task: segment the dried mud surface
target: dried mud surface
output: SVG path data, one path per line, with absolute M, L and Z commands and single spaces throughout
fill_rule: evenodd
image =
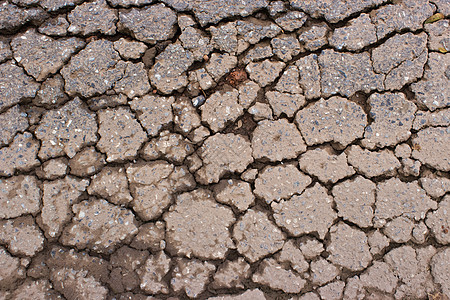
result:
M 27 299 L 107 300 L 194 299 L 237 300 L 288 299 L 450 299 L 450 53 L 449 0 L 307 0 L 91 0 L 0 0 L 0 300 Z

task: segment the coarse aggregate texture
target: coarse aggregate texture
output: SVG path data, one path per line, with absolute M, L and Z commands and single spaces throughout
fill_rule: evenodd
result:
M 32 299 L 103 300 L 266 300 L 380 300 L 450 300 L 450 2 L 446 0 L 29 0 L 0 0 L 0 300 Z

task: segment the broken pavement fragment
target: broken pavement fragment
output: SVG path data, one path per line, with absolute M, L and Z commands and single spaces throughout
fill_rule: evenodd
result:
M 234 249 L 235 246 L 230 236 L 229 227 L 236 221 L 232 211 L 229 207 L 217 204 L 211 192 L 203 189 L 198 189 L 194 191 L 178 195 L 175 203 L 164 216 L 166 224 L 166 240 L 167 244 L 166 249 L 176 255 L 183 255 L 189 258 L 193 256 L 202 259 L 224 259 L 229 249 Z
M 59 109 L 47 111 L 35 131 L 35 135 L 42 143 L 39 152 L 39 158 L 44 159 L 60 156 L 65 154 L 70 158 L 74 157 L 78 151 L 88 144 L 97 142 L 97 128 L 96 115 L 85 108 L 81 100 L 78 97 L 67 103 Z
M 18 217 L 24 214 L 31 214 L 35 215 L 39 212 L 41 203 L 41 191 L 39 187 L 39 181 L 33 176 L 28 176 L 20 175 L 5 179 L 0 179 L 0 207 L 3 207 L 0 211 L 0 219 L 6 219 Z
M 450 127 L 429 127 L 418 132 L 416 136 L 412 138 L 413 148 L 412 157 L 419 160 L 422 163 L 441 171 L 450 172 Z
M 164 94 L 169 94 L 176 90 L 178 90 L 188 85 L 188 81 L 186 73 L 189 67 L 193 64 L 194 60 L 193 54 L 189 51 L 184 49 L 180 44 L 171 44 L 165 48 L 163 52 L 156 57 L 155 62 L 148 74 L 152 84 L 161 92 Z
M 246 71 L 248 72 L 251 79 L 256 82 L 262 87 L 264 87 L 275 81 L 282 71 L 286 64 L 282 62 L 272 62 L 267 59 L 261 62 L 251 63 L 246 66 Z
M 5 146 L 12 142 L 13 138 L 18 132 L 22 132 L 27 129 L 29 125 L 27 115 L 25 112 L 21 112 L 19 105 L 17 105 L 0 114 L 0 128 L 3 128 L 0 132 L 0 147 Z
M 76 7 L 69 13 L 67 17 L 70 24 L 68 31 L 73 34 L 80 34 L 84 36 L 97 33 L 108 35 L 114 35 L 116 32 L 116 23 L 118 19 L 116 10 L 110 8 L 106 2 L 106 0 L 98 0 L 91 2 L 86 2 Z
M 28 132 L 24 132 L 24 134 L 17 134 L 14 138 L 11 144 L 7 147 L 0 148 L 0 175 L 7 176 L 14 175 L 15 171 L 28 171 L 35 167 L 40 165 L 40 161 L 37 159 L 37 155 L 39 147 L 39 142 Z
M 34 256 L 38 252 L 42 250 L 44 246 L 44 237 L 41 231 L 31 216 L 25 216 L 0 222 L 0 244 L 6 244 L 9 252 L 14 255 L 21 256 Z
M 395 174 L 395 170 L 401 167 L 401 165 L 399 161 L 391 150 L 383 150 L 375 152 L 366 149 L 362 149 L 359 145 L 353 145 L 346 150 L 348 158 L 348 162 L 361 174 L 365 176 L 370 178 L 384 175 L 385 176 L 391 176 Z
M 204 291 L 212 276 L 216 268 L 212 263 L 205 261 L 205 262 L 195 259 L 189 260 L 182 258 L 178 258 L 175 263 L 175 267 L 173 268 L 171 281 L 170 281 L 172 289 L 177 293 L 183 290 L 189 298 L 196 298 Z
M 129 99 L 138 96 L 142 96 L 146 94 L 150 91 L 150 85 L 148 77 L 147 72 L 144 68 L 144 64 L 141 62 L 135 64 L 130 62 L 125 62 L 125 71 L 123 76 L 120 80 L 115 83 L 114 89 L 117 93 L 121 93 L 126 94 Z
M 102 94 L 113 87 L 116 81 L 122 78 L 124 73 L 125 65 L 120 62 L 120 56 L 114 48 L 111 41 L 100 39 L 91 42 L 82 50 L 77 54 L 62 68 L 61 73 L 65 81 L 65 91 L 71 96 L 79 94 L 87 98 L 95 95 Z
M 321 73 L 321 88 L 323 97 L 327 97 L 336 94 L 340 94 L 344 96 L 349 97 L 358 92 L 363 92 L 368 93 L 374 90 L 383 91 L 384 89 L 383 83 L 385 75 L 375 73 L 368 52 L 356 53 L 343 53 L 328 49 L 325 49 L 319 56 L 318 60 Z
M 43 81 L 48 75 L 56 73 L 69 59 L 73 53 L 81 48 L 85 45 L 85 42 L 78 38 L 59 39 L 55 40 L 47 36 L 39 34 L 34 29 L 30 29 L 24 33 L 14 38 L 11 43 L 15 59 L 19 64 L 23 66 L 27 73 L 32 76 L 38 81 Z
M 336 28 L 329 39 L 330 45 L 334 47 L 339 50 L 346 50 L 355 51 L 360 50 L 369 45 L 377 42 L 377 38 L 375 26 L 371 22 L 370 15 L 363 13 L 358 17 L 349 21 L 345 26 L 340 28 Z
M 223 175 L 229 172 L 233 173 L 236 172 L 240 173 L 244 171 L 249 164 L 253 162 L 252 151 L 250 143 L 241 136 L 230 133 L 226 134 L 219 133 L 207 138 L 200 149 L 198 150 L 198 154 L 203 162 L 203 166 L 196 172 L 196 179 L 199 183 L 204 184 L 217 183 Z

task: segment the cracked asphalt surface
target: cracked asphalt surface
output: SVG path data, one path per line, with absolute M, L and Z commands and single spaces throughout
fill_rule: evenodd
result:
M 306 300 L 326 299 L 450 299 L 450 83 L 450 2 L 446 0 L 287 0 L 281 1 L 259 0 L 1 0 L 0 13 L 0 300 L 21 299 L 115 300 L 176 299 L 246 300 L 279 299 Z

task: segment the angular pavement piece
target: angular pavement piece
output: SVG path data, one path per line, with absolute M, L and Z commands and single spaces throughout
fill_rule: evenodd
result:
M 296 35 L 291 34 L 289 35 L 280 35 L 272 39 L 271 42 L 273 52 L 277 57 L 286 62 L 290 61 L 293 57 L 299 54 L 301 49 L 299 41 L 296 37 Z
M 0 16 L 1 23 L 0 24 L 0 32 L 3 34 L 10 34 L 15 32 L 22 26 L 29 22 L 36 23 L 40 23 L 44 21 L 49 16 L 46 12 L 39 8 L 22 9 L 4 0 L 1 5 Z M 47 0 L 42 0 L 41 3 L 46 1 Z M 54 2 L 61 1 L 59 0 Z
M 358 229 L 354 229 L 345 223 L 341 222 L 330 229 L 331 237 L 331 241 L 326 250 L 330 253 L 329 260 L 336 264 L 354 271 L 360 271 L 367 267 L 372 260 L 372 256 L 369 251 L 368 239 L 364 232 Z
M 176 292 L 183 290 L 189 298 L 197 298 L 199 294 L 203 292 L 209 282 L 212 275 L 216 268 L 214 265 L 208 262 L 203 262 L 196 259 L 189 260 L 185 259 L 178 258 L 175 263 L 175 266 L 172 272 L 171 287 Z
M 416 136 L 412 140 L 414 147 L 412 154 L 412 158 L 418 159 L 422 163 L 442 171 L 450 171 L 450 127 L 429 127 L 418 132 Z
M 307 282 L 302 277 L 291 270 L 283 268 L 280 264 L 278 264 L 273 258 L 269 258 L 262 261 L 258 268 L 257 272 L 253 274 L 252 281 L 259 284 L 268 286 L 272 289 L 276 290 L 280 290 L 286 293 L 300 293 L 303 288 Z
M 39 84 L 31 77 L 26 75 L 23 69 L 12 62 L 7 62 L 0 65 L 0 112 L 11 106 L 12 106 L 20 102 L 26 98 L 31 98 L 35 97 L 36 93 L 39 89 Z
M 228 91 L 218 91 L 211 95 L 206 101 L 200 108 L 202 117 L 202 121 L 208 124 L 210 128 L 213 132 L 217 132 L 225 128 L 227 124 L 233 122 L 243 114 L 243 110 L 242 106 L 238 102 L 238 98 L 239 94 L 237 89 L 233 89 Z
M 318 177 L 319 180 L 324 183 L 334 183 L 346 177 L 353 175 L 355 171 L 347 162 L 347 156 L 344 152 L 336 156 L 330 148 L 320 149 L 322 148 L 316 148 L 316 149 L 308 151 L 301 156 L 299 160 L 299 166 L 301 170 L 311 175 Z
M 293 10 L 285 13 L 275 19 L 275 21 L 279 26 L 283 28 L 284 31 L 293 31 L 303 26 L 307 19 L 307 15 L 305 13 L 298 11 Z M 277 1 L 282 3 L 284 3 L 281 1 Z
M 298 273 L 300 274 L 307 271 L 309 267 L 309 265 L 302 253 L 302 251 L 294 244 L 293 240 L 288 240 L 284 245 L 282 249 L 279 253 L 276 258 L 279 263 L 289 263 L 290 267 Z
M 58 158 L 49 160 L 44 163 L 37 169 L 36 170 L 36 175 L 41 179 L 54 180 L 58 178 L 64 177 L 67 173 L 68 169 L 68 162 L 67 158 L 63 157 Z
M 39 187 L 39 183 L 34 176 L 28 176 L 21 175 L 5 179 L 0 179 L 0 206 L 3 208 L 0 212 L 0 219 L 5 219 L 14 218 L 26 214 L 34 214 L 39 213 L 41 201 L 41 191 Z
M 376 28 L 371 22 L 370 16 L 364 13 L 356 18 L 349 21 L 346 26 L 340 28 L 336 28 L 329 39 L 329 44 L 339 50 L 344 50 L 356 51 L 362 49 L 367 46 L 376 42 L 377 42 Z
M 315 51 L 319 49 L 328 43 L 328 33 L 330 29 L 327 24 L 322 22 L 317 24 L 313 25 L 309 28 L 300 29 L 298 38 L 302 46 L 302 52 L 307 51 Z
M 72 204 L 78 203 L 79 198 L 89 184 L 88 179 L 78 179 L 67 175 L 64 179 L 59 179 L 54 181 L 44 182 L 43 186 L 43 190 L 42 203 L 43 201 L 42 212 L 40 218 L 42 223 L 42 227 L 47 238 L 58 238 L 64 227 L 70 220 L 72 216 L 71 210 Z
M 110 8 L 105 0 L 97 0 L 93 2 L 86 2 L 76 7 L 69 13 L 67 17 L 70 24 L 68 31 L 73 34 L 89 35 L 95 33 L 110 35 L 116 34 L 116 23 L 118 19 L 116 10 Z
M 185 49 L 179 44 L 171 44 L 165 48 L 163 52 L 156 57 L 155 62 L 148 74 L 152 84 L 160 91 L 164 94 L 169 94 L 176 90 L 180 89 L 188 85 L 188 81 L 185 73 L 194 62 L 194 58 L 191 52 Z
M 420 178 L 420 183 L 423 189 L 432 197 L 437 198 L 442 196 L 448 192 L 450 191 L 450 180 L 449 178 L 436 176 L 433 174 L 429 174 L 431 175 L 426 175 Z
M 256 159 L 267 159 L 274 162 L 289 159 L 296 158 L 301 153 L 306 152 L 306 146 L 300 133 L 297 129 L 294 124 L 288 122 L 286 118 L 275 121 L 265 120 L 258 123 L 258 125 L 254 131 L 252 140 L 253 156 Z
M 14 255 L 34 256 L 38 252 L 42 250 L 44 246 L 44 237 L 41 231 L 31 216 L 27 216 L 14 219 L 4 220 L 6 221 L 0 221 L 0 244 L 7 244 L 9 252 Z
M 263 199 L 268 204 L 272 203 L 272 201 L 278 201 L 282 199 L 288 199 L 295 194 L 301 194 L 312 181 L 310 177 L 300 172 L 294 165 L 280 165 L 276 166 L 267 166 L 260 172 L 254 184 L 255 185 L 254 192 L 256 196 Z
M 17 132 L 22 132 L 28 128 L 28 122 L 27 113 L 21 112 L 18 104 L 1 114 L 0 115 L 0 126 L 2 129 L 0 132 L 0 148 L 10 143 Z
M 42 84 L 41 87 L 36 96 L 32 101 L 35 105 L 39 106 L 43 106 L 47 108 L 54 108 L 59 106 L 66 101 L 67 101 L 68 97 L 64 92 L 64 78 L 59 74 L 57 74 L 52 77 L 47 78 Z
M 323 50 L 319 57 L 319 64 L 321 72 L 321 81 L 322 96 L 327 97 L 336 94 L 343 95 L 347 97 L 351 96 L 357 92 L 363 92 L 368 93 L 374 90 L 380 91 L 384 90 L 384 75 L 375 73 L 372 67 L 372 63 L 368 52 L 364 52 L 355 54 L 349 53 L 342 53 L 329 49 Z
M 98 112 L 99 128 L 98 132 L 101 137 L 97 144 L 98 149 L 107 154 L 107 162 L 127 160 L 135 157 L 142 144 L 146 141 L 147 136 L 141 126 L 134 117 L 134 115 L 129 108 L 121 107 L 114 109 L 106 109 Z
M 202 61 L 205 55 L 208 55 L 213 49 L 212 45 L 210 44 L 210 40 L 208 36 L 207 36 L 199 29 L 189 26 L 184 28 L 181 35 L 180 34 L 179 39 L 183 45 L 184 48 L 191 51 L 196 61 Z
M 396 243 L 407 243 L 412 237 L 412 231 L 415 224 L 409 218 L 400 216 L 395 218 L 386 224 L 383 231 L 386 236 Z
M 10 288 L 15 286 L 17 281 L 21 279 L 26 277 L 26 272 L 25 268 L 21 263 L 20 259 L 16 257 L 10 255 L 4 248 L 0 246 L 0 288 Z
M 440 48 L 450 52 L 450 21 L 444 19 L 433 23 L 424 24 L 424 28 L 428 35 L 428 50 L 440 51 Z
M 186 98 L 180 97 L 172 104 L 172 108 L 173 112 L 175 129 L 178 132 L 184 133 L 188 133 L 192 130 L 200 126 L 201 124 L 201 120 L 199 115 L 196 109 L 192 104 L 190 100 Z
M 275 87 L 275 90 L 282 93 L 299 94 L 301 94 L 303 90 L 302 89 L 299 84 L 299 74 L 298 67 L 294 65 L 291 65 L 286 68 L 282 75 L 279 79 Z
M 312 261 L 310 266 L 311 280 L 313 284 L 318 285 L 323 285 L 331 281 L 339 275 L 339 269 L 335 266 L 323 258 L 320 257 L 318 261 Z
M 166 239 L 167 245 L 166 249 L 176 255 L 183 255 L 189 258 L 193 256 L 202 259 L 224 259 L 229 249 L 233 249 L 235 247 L 230 235 L 229 228 L 235 221 L 234 215 L 231 209 L 225 206 L 217 204 L 209 190 L 198 189 L 192 192 L 181 194 L 176 198 L 176 202 L 164 216 L 166 224 Z
M 450 195 L 446 195 L 438 204 L 438 209 L 433 212 L 428 213 L 426 220 L 426 224 L 431 230 L 438 243 L 446 245 L 446 244 L 450 244 Z
M 12 58 L 12 51 L 11 51 L 9 43 L 2 41 L 0 41 L 0 63 L 2 63 L 7 60 L 11 58 Z
M 218 184 L 213 186 L 213 190 L 215 195 L 215 199 L 220 203 L 231 205 L 238 209 L 239 211 L 244 212 L 248 209 L 248 207 L 254 203 L 255 197 L 252 192 L 252 189 L 249 183 L 240 180 L 232 179 L 223 179 Z
M 314 1 L 310 0 L 306 1 L 302 0 L 290 0 L 289 2 L 293 8 L 302 10 L 308 14 L 313 18 L 324 17 L 328 22 L 335 23 L 344 19 L 356 13 L 364 10 L 368 8 L 382 4 L 386 0 L 370 0 L 358 2 L 348 2 L 344 0 L 324 0 Z
M 128 188 L 128 183 L 126 175 L 124 168 L 116 167 L 111 167 L 107 166 L 99 173 L 95 175 L 91 178 L 91 182 L 86 191 L 91 195 L 98 195 L 98 196 L 106 199 L 114 204 L 119 205 L 124 205 L 128 203 L 133 199 Z
M 7 147 L 0 148 L 0 175 L 6 176 L 10 176 L 14 175 L 15 171 L 28 171 L 37 166 L 40 165 L 40 161 L 37 159 L 37 155 L 39 147 L 39 142 L 33 137 L 31 133 L 26 132 L 23 134 L 17 134 L 14 138 L 11 144 Z
M 235 224 L 233 228 L 233 237 L 237 244 L 237 251 L 252 263 L 257 261 L 262 258 L 281 249 L 284 245 L 285 235 L 268 217 L 265 213 L 251 209 L 249 209 Z
M 66 226 L 61 236 L 61 244 L 74 247 L 81 249 L 87 248 L 96 252 L 108 254 L 113 252 L 119 243 L 130 241 L 133 236 L 138 232 L 134 215 L 130 210 L 113 205 L 104 200 L 99 200 L 92 198 L 77 204 L 73 205 L 72 209 L 75 215 L 71 223 Z
M 372 58 L 374 71 L 386 75 L 384 82 L 385 90 L 399 90 L 405 85 L 415 81 L 423 75 L 424 69 L 428 54 L 427 49 L 427 35 L 423 33 L 416 35 L 409 33 L 399 35 L 395 35 L 379 46 L 372 51 Z
M 240 173 L 244 171 L 249 164 L 253 162 L 252 151 L 250 143 L 241 136 L 230 133 L 228 134 L 223 134 L 219 133 L 207 138 L 200 149 L 198 150 L 198 154 L 203 162 L 203 166 L 196 172 L 196 179 L 199 183 L 204 184 L 217 183 L 223 175 L 230 172 L 232 173 L 236 172 Z
M 267 59 L 261 62 L 251 63 L 246 66 L 246 71 L 248 72 L 251 79 L 256 82 L 262 87 L 264 87 L 275 81 L 276 78 L 278 77 L 285 66 L 285 63 L 281 62 L 272 62 Z
M 376 27 L 377 35 L 378 39 L 382 39 L 390 33 L 394 31 L 400 32 L 405 29 L 412 31 L 415 31 L 421 29 L 425 20 L 433 14 L 433 6 L 428 0 L 405 0 L 394 4 L 389 4 L 381 7 L 375 10 L 370 13 L 372 21 Z
M 447 84 L 450 78 L 449 72 L 447 71 L 450 65 L 450 54 L 429 53 L 429 56 L 423 78 L 416 83 L 411 84 L 411 89 L 414 93 L 418 102 L 426 106 L 429 110 L 433 111 L 438 108 L 449 107 L 450 105 L 450 86 Z
M 124 59 L 138 59 L 142 57 L 147 49 L 148 49 L 147 45 L 141 42 L 139 42 L 123 38 L 120 38 L 120 39 L 114 42 L 114 49 L 119 52 L 120 56 Z
M 239 86 L 239 104 L 246 109 L 250 107 L 250 106 L 257 97 L 258 92 L 260 89 L 259 85 L 252 81 L 248 81 Z
M 417 221 L 425 218 L 426 214 L 428 210 L 437 208 L 437 203 L 431 199 L 419 185 L 417 181 L 406 183 L 397 178 L 392 178 L 388 180 L 377 184 L 376 201 L 375 205 L 376 207 L 374 221 L 383 222 L 387 219 L 399 216 L 405 216 Z
M 226 260 L 223 264 L 218 267 L 218 269 L 214 275 L 214 280 L 212 284 L 215 288 L 244 288 L 243 281 L 250 277 L 251 273 L 250 266 L 241 256 L 236 260 Z
M 187 156 L 194 152 L 194 148 L 191 142 L 180 134 L 172 133 L 169 131 L 163 131 L 158 138 L 154 138 L 146 144 L 142 150 L 141 154 L 143 158 L 147 160 L 166 159 L 171 162 L 179 163 L 183 163 L 183 162 Z
M 147 72 L 144 68 L 144 64 L 141 62 L 135 64 L 130 62 L 125 63 L 126 68 L 123 77 L 115 83 L 114 89 L 117 93 L 121 93 L 126 94 L 129 99 L 147 94 L 150 90 L 150 85 L 148 76 Z
M 321 93 L 321 79 L 320 70 L 318 62 L 318 58 L 317 54 L 311 54 L 301 58 L 295 63 L 298 67 L 300 78 L 299 83 L 304 92 L 305 97 L 309 100 L 320 97 Z
M 369 97 L 368 102 L 371 108 L 370 114 L 374 121 L 365 130 L 364 139 L 360 142 L 363 146 L 370 149 L 381 148 L 388 146 L 392 146 L 407 140 L 411 134 L 410 130 L 414 119 L 414 115 L 417 109 L 415 104 L 407 99 L 403 93 L 386 93 L 382 94 L 374 93 Z
M 361 176 L 357 176 L 356 178 L 339 183 L 333 187 L 332 192 L 338 213 L 338 215 L 344 219 L 354 223 L 361 227 L 367 227 L 372 226 L 373 210 L 372 206 L 375 202 L 375 197 L 376 185 L 371 181 Z
M 425 127 L 449 126 L 450 126 L 450 108 L 446 108 L 438 111 L 433 112 L 427 111 L 417 111 L 415 117 L 413 125 L 413 129 L 418 131 Z
M 32 76 L 38 81 L 42 81 L 50 74 L 56 73 L 69 59 L 73 53 L 85 45 L 85 44 L 82 40 L 77 38 L 61 39 L 56 40 L 38 33 L 33 29 L 29 29 L 23 34 L 18 36 L 12 40 L 11 45 L 14 53 L 14 57 L 17 62 L 24 67 L 28 74 Z
M 214 48 L 234 55 L 238 47 L 237 34 L 237 30 L 234 22 L 229 22 L 222 25 L 216 27 L 212 26 L 207 29 L 211 34 L 211 43 L 214 47 Z
M 346 283 L 342 281 L 338 280 L 339 281 L 332 282 L 322 287 L 318 288 L 318 291 L 321 297 L 321 299 L 326 300 L 330 300 L 339 299 L 342 297 Z
M 351 143 L 355 140 L 363 136 L 364 129 L 367 124 L 367 116 L 363 109 L 357 104 L 341 97 L 335 96 L 326 100 L 322 99 L 301 110 L 296 114 L 295 121 L 307 145 L 310 146 L 327 142 L 333 142 L 338 143 L 344 147 Z
M 212 76 L 217 83 L 223 76 L 231 71 L 237 64 L 237 57 L 227 54 L 221 54 L 213 53 L 209 59 L 206 65 L 206 69 L 208 73 Z
M 390 267 L 387 263 L 378 261 L 374 261 L 373 265 L 371 266 L 360 276 L 361 282 L 365 287 L 372 288 L 388 293 L 392 293 L 395 289 L 397 285 L 398 279 L 393 272 Z
M 137 270 L 140 278 L 140 288 L 147 293 L 156 294 L 160 293 L 167 294 L 169 291 L 167 283 L 163 279 L 169 271 L 170 267 L 171 260 L 162 250 L 156 254 L 149 257 L 141 268 Z
M 38 29 L 39 33 L 50 36 L 66 36 L 67 34 L 67 30 L 69 26 L 69 24 L 67 20 L 65 15 L 63 16 L 59 16 L 55 18 L 45 21 Z
M 118 27 L 120 31 L 130 32 L 133 37 L 138 40 L 143 42 L 152 44 L 169 39 L 176 33 L 176 25 L 177 20 L 175 12 L 163 4 L 157 4 L 155 5 L 147 6 L 144 8 L 133 8 L 127 11 L 123 11 L 119 13 L 119 20 Z
M 24 299 L 32 297 L 35 299 L 40 299 L 51 298 L 56 299 L 61 296 L 52 288 L 52 284 L 47 280 L 42 279 L 37 281 L 28 279 L 25 282 L 15 289 L 11 296 L 11 299 Z
M 271 106 L 275 116 L 279 117 L 283 112 L 288 117 L 293 117 L 300 107 L 304 106 L 306 102 L 304 95 L 296 94 L 282 93 L 275 91 L 268 91 L 265 95 L 269 102 Z
M 450 271 L 448 267 L 448 262 L 450 259 L 450 248 L 444 248 L 434 256 L 431 261 L 431 271 L 435 282 L 441 287 L 444 294 L 449 295 L 450 293 Z
M 251 17 L 245 19 L 236 21 L 236 27 L 238 34 L 242 39 L 242 40 L 251 44 L 256 44 L 261 40 L 265 38 L 273 38 L 279 34 L 283 30 L 274 23 L 268 20 L 262 20 Z
M 88 144 L 97 142 L 97 125 L 95 113 L 92 113 L 85 108 L 81 100 L 78 97 L 67 103 L 62 107 L 56 110 L 47 111 L 35 131 L 35 135 L 42 143 L 39 152 L 39 158 L 44 159 L 59 156 L 65 154 L 70 158 L 74 157 L 78 151 Z
M 106 163 L 105 160 L 105 155 L 100 153 L 93 147 L 87 147 L 81 151 L 76 154 L 73 158 L 69 160 L 70 174 L 72 174 L 81 177 L 86 177 L 100 171 Z
M 146 223 L 140 226 L 138 234 L 134 237 L 132 242 L 130 246 L 136 249 L 143 250 L 149 250 L 155 253 L 164 249 L 165 247 L 165 223 L 161 222 L 162 221 L 158 221 L 153 223 L 151 222 Z
M 388 176 L 394 175 L 396 169 L 400 168 L 401 164 L 392 151 L 390 150 L 371 151 L 364 149 L 357 145 L 352 145 L 346 152 L 348 161 L 358 172 L 367 177 Z
M 278 203 L 276 202 L 272 202 L 271 206 L 274 212 L 274 217 L 277 224 L 287 230 L 289 234 L 296 237 L 305 234 L 317 232 L 320 238 L 323 239 L 336 218 L 337 216 L 332 207 L 333 203 L 333 198 L 328 195 L 326 189 L 317 182 L 313 187 L 308 188 L 300 195 L 294 195 L 288 200 L 283 200 Z
M 102 94 L 113 87 L 115 82 L 122 78 L 125 66 L 121 63 L 119 63 L 120 57 L 116 50 L 114 50 L 112 41 L 101 39 L 92 41 L 82 50 L 77 54 L 62 68 L 61 73 L 65 81 L 65 89 L 69 96 L 80 94 L 84 97 L 91 97 L 95 95 Z

